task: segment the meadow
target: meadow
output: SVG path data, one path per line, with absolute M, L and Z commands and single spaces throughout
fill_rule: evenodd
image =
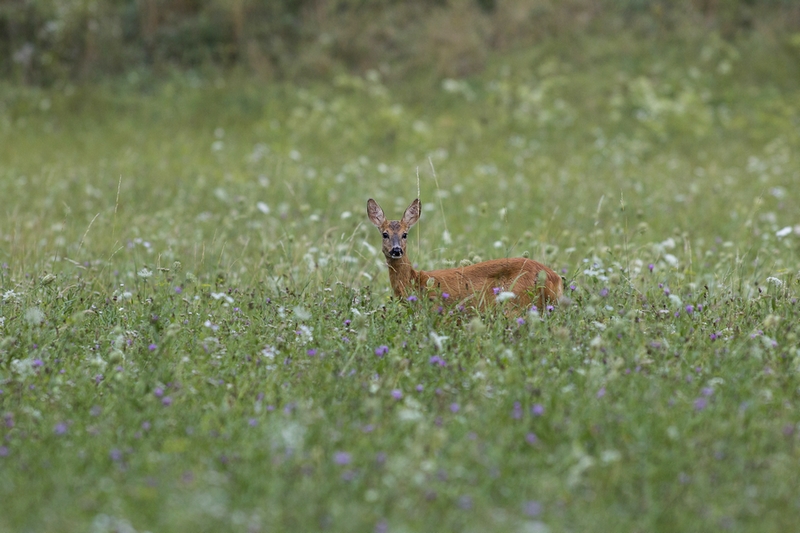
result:
M 567 531 L 791 531 L 800 519 L 800 360 L 797 298 L 800 263 L 800 41 L 754 34 L 728 42 L 713 33 L 688 38 L 619 35 L 556 39 L 489 59 L 486 71 L 464 79 L 413 78 L 387 83 L 379 70 L 302 84 L 266 82 L 247 75 L 202 69 L 159 76 L 137 69 L 116 80 L 40 88 L 0 85 L 0 531 L 116 532 L 173 531 L 487 531 L 537 533 Z M 424 270 L 528 253 L 564 275 L 566 298 L 558 307 L 507 318 L 500 305 L 480 314 L 433 302 L 392 299 L 378 233 L 366 218 L 366 200 L 372 196 L 393 219 L 419 194 L 424 215 L 409 237 L 410 258 Z

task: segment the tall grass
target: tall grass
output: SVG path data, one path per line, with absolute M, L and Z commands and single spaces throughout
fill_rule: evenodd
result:
M 799 96 L 794 52 L 756 36 L 732 44 L 712 35 L 697 41 L 642 40 L 622 35 L 552 41 L 512 54 L 493 56 L 484 75 L 432 85 L 426 77 L 388 84 L 377 71 L 302 87 L 181 73 L 156 82 L 145 78 L 45 90 L 2 85 L 0 116 L 0 494 L 2 531 L 335 531 L 790 530 L 797 521 L 797 278 L 800 213 L 796 201 Z M 537 310 L 516 321 L 496 309 L 479 315 L 435 302 L 392 301 L 377 235 L 365 219 L 365 201 L 372 196 L 394 217 L 417 195 L 417 168 L 424 211 L 409 251 L 422 268 L 528 253 L 564 273 L 568 297 L 555 311 Z

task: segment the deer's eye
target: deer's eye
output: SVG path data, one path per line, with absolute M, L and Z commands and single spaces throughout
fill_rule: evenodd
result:
M 403 239 L 406 239 L 407 237 L 407 233 L 403 233 L 402 236 Z
M 389 238 L 389 234 L 386 232 L 383 233 L 383 238 L 386 239 L 388 239 Z

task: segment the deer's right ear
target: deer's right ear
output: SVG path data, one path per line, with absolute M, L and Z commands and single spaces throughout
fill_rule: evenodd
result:
M 367 203 L 367 212 L 369 220 L 377 227 L 380 228 L 385 221 L 384 213 L 380 206 L 374 200 L 370 198 Z
M 404 213 L 402 221 L 405 225 L 409 228 L 415 224 L 419 220 L 421 211 L 421 205 L 419 199 L 415 199 L 407 209 Z

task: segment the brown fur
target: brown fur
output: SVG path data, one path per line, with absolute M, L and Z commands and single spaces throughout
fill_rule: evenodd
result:
M 462 267 L 429 271 L 418 271 L 413 268 L 406 252 L 406 237 L 408 231 L 420 217 L 420 203 L 418 199 L 411 204 L 400 221 L 386 221 L 382 209 L 370 198 L 367 210 L 370 221 L 384 234 L 383 249 L 389 269 L 390 282 L 395 295 L 401 297 L 413 292 L 428 292 L 429 297 L 433 298 L 445 293 L 449 294 L 450 301 L 482 308 L 496 300 L 494 289 L 512 292 L 517 296 L 506 304 L 520 311 L 527 310 L 535 300 L 541 310 L 549 303 L 556 304 L 563 292 L 562 278 L 552 270 L 539 262 L 525 258 L 496 259 Z

